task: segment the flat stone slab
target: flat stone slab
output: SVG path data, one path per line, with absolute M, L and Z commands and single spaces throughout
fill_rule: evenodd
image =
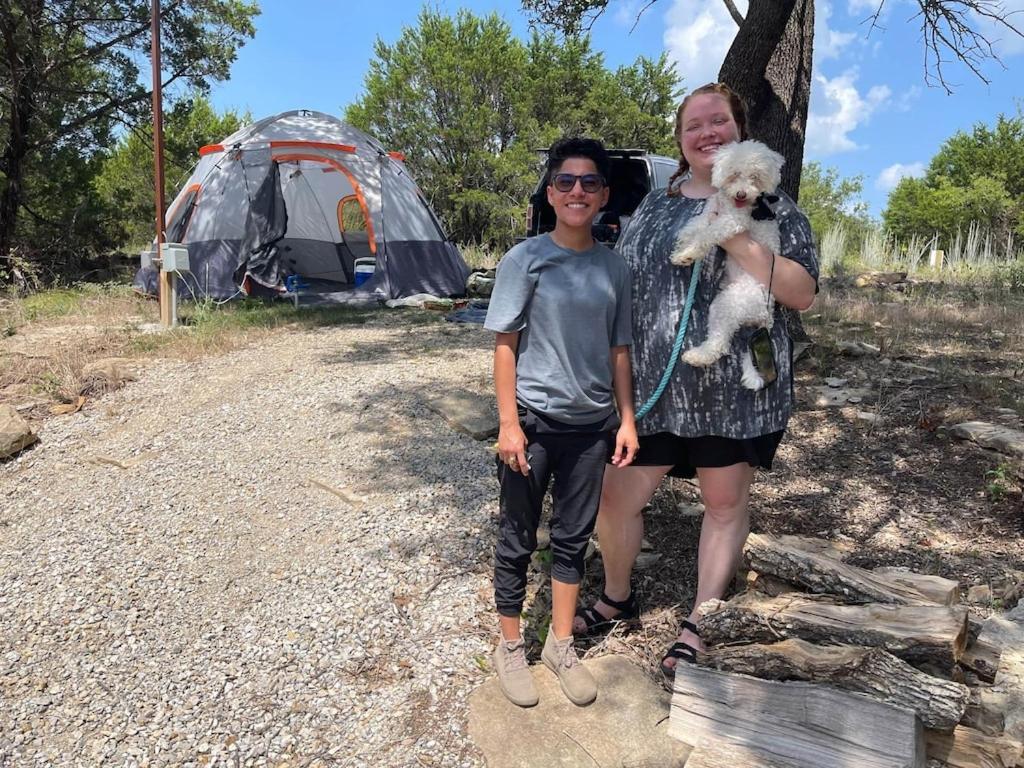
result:
M 880 354 L 880 347 L 861 341 L 838 341 L 837 346 L 840 353 L 849 357 L 873 357 Z
M 1005 426 L 984 422 L 966 422 L 951 427 L 948 431 L 952 436 L 962 439 L 970 440 L 984 447 L 1012 456 L 1024 457 L 1024 432 Z
M 598 700 L 587 707 L 576 707 L 564 696 L 554 675 L 539 662 L 531 667 L 540 698 L 536 707 L 526 709 L 515 706 L 505 698 L 493 677 L 472 693 L 469 702 L 469 735 L 484 755 L 488 768 L 593 768 L 597 765 L 607 768 L 682 768 L 691 749 L 668 736 L 668 719 L 671 696 L 634 665 L 621 656 L 605 656 L 583 662 L 596 678 L 599 688 Z
M 842 407 L 861 403 L 874 396 L 873 390 L 862 388 L 833 387 L 827 385 L 811 387 L 810 390 L 812 395 L 811 401 L 815 407 Z
M 485 397 L 469 393 L 450 393 L 426 400 L 428 408 L 438 414 L 456 430 L 478 440 L 484 440 L 498 435 L 499 427 L 496 404 L 493 397 Z

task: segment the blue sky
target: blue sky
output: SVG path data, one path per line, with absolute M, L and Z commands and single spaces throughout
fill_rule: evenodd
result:
M 992 62 L 984 67 L 989 86 L 958 64 L 948 64 L 946 80 L 958 84 L 953 95 L 926 84 L 923 71 L 924 51 L 912 0 L 887 0 L 882 19 L 883 29 L 870 30 L 863 21 L 874 9 L 873 0 L 817 0 L 814 75 L 805 159 L 835 167 L 843 176 L 864 175 L 864 198 L 875 216 L 881 213 L 889 191 L 901 175 L 920 174 L 943 141 L 958 130 L 969 130 L 977 122 L 993 123 L 999 113 L 1014 114 L 1024 94 L 1024 41 L 1002 32 L 993 36 L 1006 69 Z M 256 37 L 241 50 L 228 82 L 214 86 L 213 99 L 217 107 L 249 110 L 256 118 L 291 109 L 306 108 L 337 114 L 360 96 L 375 38 L 394 43 L 405 26 L 414 26 L 421 4 L 404 0 L 341 3 L 328 0 L 263 0 Z M 604 54 L 609 67 L 631 63 L 639 55 L 654 57 L 667 50 L 689 88 L 714 79 L 736 29 L 721 0 L 658 0 L 632 25 L 647 0 L 611 0 L 607 13 L 593 26 L 593 47 Z M 498 12 L 519 36 L 527 36 L 527 25 L 517 0 L 465 0 L 432 3 L 432 7 L 451 15 L 464 7 L 478 14 Z M 1017 10 L 1017 27 L 1024 27 L 1024 0 L 1004 0 L 1008 9 Z M 747 0 L 737 0 L 742 11 Z

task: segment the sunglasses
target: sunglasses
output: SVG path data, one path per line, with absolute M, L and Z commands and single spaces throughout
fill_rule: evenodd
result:
M 571 191 L 575 186 L 578 180 L 586 193 L 595 193 L 601 191 L 605 185 L 605 179 L 599 174 L 593 173 L 581 175 L 577 175 L 566 173 L 557 173 L 551 179 L 551 184 L 557 191 L 565 193 Z
M 766 328 L 761 327 L 754 332 L 749 341 L 749 349 L 754 367 L 763 380 L 766 387 L 777 379 L 777 372 L 772 350 L 770 334 Z

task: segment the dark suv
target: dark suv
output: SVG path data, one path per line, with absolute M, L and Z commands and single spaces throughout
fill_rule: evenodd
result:
M 678 160 L 670 157 L 650 154 L 640 149 L 612 149 L 608 151 L 611 161 L 609 202 L 596 217 L 593 227 L 594 238 L 601 242 L 615 243 L 623 225 L 622 217 L 629 217 L 650 190 L 667 188 L 669 178 L 678 168 Z M 546 189 L 549 174 L 545 171 L 531 197 L 527 210 L 527 238 L 550 231 L 556 226 L 554 212 L 547 200 Z

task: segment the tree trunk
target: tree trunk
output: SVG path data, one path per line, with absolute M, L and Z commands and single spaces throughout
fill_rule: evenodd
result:
M 742 97 L 747 106 L 749 128 L 753 137 L 767 144 L 785 157 L 781 187 L 794 200 L 798 200 L 811 83 L 814 17 L 813 0 L 751 0 L 747 15 L 724 60 L 718 77 Z
M 811 84 L 814 23 L 814 0 L 751 0 L 746 16 L 724 60 L 718 77 L 742 97 L 748 108 L 748 122 L 751 134 L 784 156 L 781 187 L 794 201 L 798 201 Z M 793 341 L 809 341 L 799 311 L 783 308 L 789 334 Z
M 0 259 L 7 257 L 12 249 L 17 217 L 23 198 L 22 182 L 25 170 L 24 163 L 29 151 L 29 133 L 36 106 L 36 87 L 39 62 L 43 9 L 43 0 L 25 0 L 21 22 L 26 28 L 22 35 L 15 25 L 20 23 L 13 19 L 5 31 L 6 64 L 11 80 L 11 100 L 8 115 L 8 140 L 0 159 L 0 170 L 6 176 L 0 196 Z

